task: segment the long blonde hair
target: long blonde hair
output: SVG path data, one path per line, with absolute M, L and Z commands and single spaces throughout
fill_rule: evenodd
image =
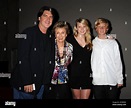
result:
M 75 25 L 73 31 L 75 37 L 79 36 L 78 35 L 77 27 L 77 23 L 81 23 L 85 25 L 86 25 L 87 29 L 87 31 L 85 35 L 85 38 L 86 46 L 88 46 L 91 51 L 92 48 L 91 35 L 90 29 L 89 22 L 87 19 L 83 18 L 80 18 L 75 21 Z

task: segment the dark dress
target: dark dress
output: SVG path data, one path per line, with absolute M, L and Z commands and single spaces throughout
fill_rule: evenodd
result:
M 71 64 L 70 64 L 68 68 L 69 68 L 69 83 L 71 87 L 71 88 L 76 89 L 90 89 L 92 86 L 92 81 L 91 72 L 92 74 L 90 61 L 91 57 L 91 50 L 87 50 L 87 48 L 88 46 L 83 47 L 79 45 L 79 44 L 74 37 L 74 35 L 73 37 L 72 35 L 68 37 L 67 40 L 69 42 L 73 45 L 73 60 Z

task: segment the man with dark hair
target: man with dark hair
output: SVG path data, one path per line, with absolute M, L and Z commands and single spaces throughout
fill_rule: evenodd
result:
M 47 6 L 43 6 L 39 11 L 37 15 L 38 23 L 38 24 L 32 27 L 27 28 L 18 36 L 19 40 L 18 49 L 18 62 L 16 67 L 12 73 L 11 76 L 11 84 L 13 88 L 13 98 L 16 99 L 34 99 L 34 98 L 38 99 L 42 99 L 44 88 L 44 84 L 49 82 L 50 80 L 48 76 L 50 76 L 50 72 L 52 72 L 54 65 L 52 61 L 53 57 L 54 57 L 53 53 L 50 52 L 52 51 L 51 47 L 53 43 L 54 38 L 49 30 L 53 22 L 54 18 L 54 12 L 53 8 Z

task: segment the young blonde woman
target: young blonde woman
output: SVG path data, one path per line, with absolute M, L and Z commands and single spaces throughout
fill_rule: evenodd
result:
M 80 18 L 76 20 L 76 23 L 73 30 L 73 35 L 67 38 L 67 41 L 71 43 L 73 46 L 73 60 L 69 67 L 69 79 L 71 90 L 72 91 L 73 99 L 89 99 L 91 92 L 92 82 L 92 78 L 90 77 L 91 73 L 91 67 L 90 63 L 92 47 L 90 31 L 89 23 L 87 19 L 81 18 Z

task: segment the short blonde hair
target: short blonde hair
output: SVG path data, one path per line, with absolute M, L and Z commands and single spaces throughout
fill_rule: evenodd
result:
M 110 28 L 109 25 L 109 21 L 107 19 L 103 18 L 98 18 L 95 22 L 94 30 L 95 29 L 96 31 L 97 26 L 102 23 L 105 23 L 106 24 L 108 29 Z
M 58 28 L 65 28 L 67 35 L 70 33 L 69 24 L 68 26 L 69 23 L 65 21 L 58 21 L 58 23 L 57 21 L 53 27 L 53 33 L 55 33 L 55 29 Z

